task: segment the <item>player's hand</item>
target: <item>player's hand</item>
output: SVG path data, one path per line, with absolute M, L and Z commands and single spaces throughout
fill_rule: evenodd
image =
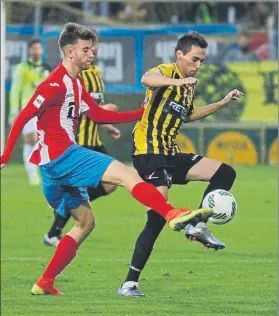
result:
M 115 139 L 119 139 L 121 136 L 121 131 L 112 125 L 108 125 L 107 128 L 108 133 L 111 137 Z
M 6 167 L 8 165 L 6 164 L 1 164 L 0 167 L 0 169 L 2 169 Z
M 186 77 L 188 78 L 178 79 L 174 79 L 176 80 L 176 84 L 175 85 L 179 87 L 185 87 L 185 88 L 193 86 L 197 84 L 198 80 L 192 77 Z
M 102 107 L 107 110 L 113 111 L 117 111 L 118 110 L 118 106 L 114 104 L 109 103 L 102 106 Z
M 233 100 L 237 100 L 242 98 L 244 95 L 243 93 L 236 89 L 235 89 L 228 93 L 228 94 L 221 102 L 225 105 L 229 103 Z

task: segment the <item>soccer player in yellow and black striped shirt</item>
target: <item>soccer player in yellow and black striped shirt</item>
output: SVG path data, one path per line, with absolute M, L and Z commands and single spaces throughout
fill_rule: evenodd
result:
M 99 105 L 102 106 L 108 110 L 115 111 L 118 109 L 112 104 L 104 105 L 104 83 L 99 69 L 95 64 L 99 46 L 95 45 L 92 50 L 93 50 L 94 59 L 92 65 L 88 70 L 84 70 L 81 74 L 84 81 L 85 88 Z M 92 121 L 84 113 L 80 118 L 77 134 L 77 143 L 82 146 L 95 151 L 105 154 L 107 154 L 107 150 L 100 139 L 99 132 L 99 125 Z M 55 213 L 55 219 L 48 233 L 44 237 L 45 244 L 52 246 L 58 246 L 60 235 L 69 218 L 65 218 Z M 107 195 L 115 191 L 116 187 L 115 185 L 107 184 L 101 184 L 96 188 L 88 188 L 89 201 L 94 201 L 99 197 Z M 114 139 L 120 138 L 121 134 L 119 130 L 110 124 L 102 125 Z
M 142 179 L 153 184 L 167 198 L 168 191 L 172 184 L 183 185 L 190 181 L 205 181 L 210 182 L 203 196 L 216 189 L 228 190 L 232 187 L 236 174 L 234 169 L 227 164 L 192 153 L 186 154 L 181 152 L 175 141 L 182 124 L 201 119 L 215 112 L 235 99 L 241 98 L 243 94 L 237 90 L 233 90 L 221 101 L 202 107 L 194 107 L 194 94 L 197 81 L 194 77 L 205 59 L 205 52 L 208 45 L 205 38 L 197 32 L 190 32 L 179 39 L 175 49 L 176 63 L 162 64 L 147 71 L 142 78 L 142 84 L 146 87 L 145 110 L 143 117 L 135 126 L 134 130 L 133 155 L 133 163 Z M 144 294 L 138 290 L 138 282 L 139 276 L 151 253 L 154 244 L 165 224 L 165 219 L 149 208 L 147 213 L 148 217 L 146 225 L 137 240 L 129 271 L 125 282 L 119 289 L 118 294 L 128 296 L 139 296 Z M 186 238 L 197 240 L 209 248 L 222 249 L 226 246 L 216 239 L 203 222 L 186 225 Z

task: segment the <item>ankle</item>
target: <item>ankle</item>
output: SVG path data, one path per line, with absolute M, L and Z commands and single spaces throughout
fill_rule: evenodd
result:
M 128 281 L 124 282 L 124 284 L 120 287 L 123 289 L 130 288 L 134 286 L 138 287 L 138 282 L 132 281 Z

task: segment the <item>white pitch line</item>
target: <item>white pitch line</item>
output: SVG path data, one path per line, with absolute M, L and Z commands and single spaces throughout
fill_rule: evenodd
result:
M 184 263 L 193 262 L 198 263 L 196 262 L 205 263 L 216 263 L 216 260 L 211 259 L 207 258 L 190 258 L 186 259 L 172 259 L 150 260 L 150 262 L 155 263 Z M 277 261 L 277 257 L 271 258 L 257 258 L 259 259 L 235 258 L 232 257 L 228 258 L 223 257 L 219 259 L 222 260 L 232 262 L 237 262 L 253 264 L 254 263 L 272 263 Z M 48 262 L 51 258 L 27 257 L 10 257 L 2 258 L 1 261 L 2 262 Z M 128 264 L 130 261 L 130 259 L 118 258 L 92 258 L 88 261 L 90 262 L 123 262 Z M 86 263 L 88 262 L 87 259 Z

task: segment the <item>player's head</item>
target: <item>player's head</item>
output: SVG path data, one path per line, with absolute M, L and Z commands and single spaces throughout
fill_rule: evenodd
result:
M 33 37 L 35 38 L 31 38 L 28 42 L 29 58 L 30 58 L 34 61 L 36 61 L 41 60 L 43 53 L 43 47 L 41 39 L 38 37 Z
M 72 65 L 73 64 L 81 70 L 85 70 L 89 68 L 94 58 L 92 49 L 94 45 L 98 42 L 98 39 L 95 31 L 78 24 L 74 23 L 67 23 L 61 33 L 58 42 L 61 49 L 66 59 L 71 61 Z
M 241 32 L 238 36 L 237 40 L 239 48 L 242 50 L 249 50 L 250 44 L 250 39 L 249 34 L 245 32 Z
M 179 38 L 175 50 L 176 56 L 176 60 L 180 70 L 182 71 L 184 76 L 194 76 L 200 68 L 201 64 L 205 59 L 205 51 L 208 45 L 207 41 L 202 35 L 194 31 L 192 31 Z

